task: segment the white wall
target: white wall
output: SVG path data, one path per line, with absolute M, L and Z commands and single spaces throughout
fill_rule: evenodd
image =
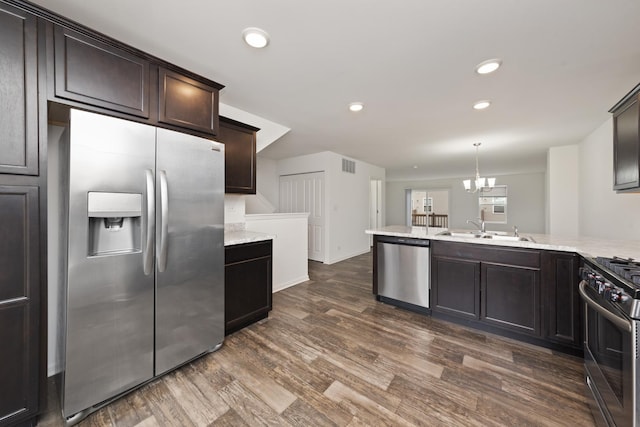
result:
M 547 215 L 546 232 L 555 235 L 578 236 L 580 219 L 579 210 L 579 148 L 577 144 L 567 146 L 553 147 L 548 150 L 547 161 L 547 192 L 546 196 L 547 204 Z
M 308 271 L 308 214 L 283 213 L 283 214 L 246 215 L 246 230 L 260 232 L 275 235 L 273 242 L 273 270 L 272 274 L 273 286 L 273 293 L 305 281 L 309 280 Z
M 259 156 L 257 156 L 256 168 L 257 168 L 256 176 L 257 182 L 257 192 L 267 199 L 273 206 L 277 207 L 279 204 L 279 182 L 277 170 L 277 161 Z
M 613 141 L 613 122 L 610 118 L 582 141 L 579 145 L 579 200 L 580 220 L 579 230 L 581 235 L 611 239 L 632 240 L 640 240 L 640 193 L 633 193 L 617 194 L 612 190 L 613 182 Z
M 245 195 L 229 194 L 225 194 L 224 213 L 224 220 L 225 224 L 245 223 Z
M 433 212 L 431 213 L 438 214 L 449 214 L 449 192 L 444 190 L 439 191 L 435 190 L 429 192 L 426 197 L 431 197 L 433 200 Z
M 330 264 L 370 251 L 370 238 L 364 232 L 369 226 L 370 179 L 385 180 L 385 169 L 353 159 L 356 164 L 356 174 L 342 172 L 342 159 L 347 157 L 328 151 L 315 154 L 285 159 L 278 161 L 278 175 L 285 175 L 325 171 L 325 263 Z M 385 189 L 383 183 L 382 196 L 385 200 Z M 382 221 L 385 222 L 385 213 L 383 208 Z
M 497 176 L 496 185 L 508 185 L 508 207 L 507 224 L 489 224 L 487 229 L 498 231 L 512 231 L 515 224 L 521 233 L 543 233 L 545 229 L 545 173 L 533 173 L 528 174 Z M 465 191 L 462 184 L 462 178 L 416 181 L 387 181 L 386 186 L 386 225 L 405 225 L 405 190 L 409 188 L 424 190 L 437 189 L 449 189 L 449 227 L 455 229 L 474 227 L 466 223 L 467 219 L 476 220 L 479 214 L 478 194 L 470 194 Z

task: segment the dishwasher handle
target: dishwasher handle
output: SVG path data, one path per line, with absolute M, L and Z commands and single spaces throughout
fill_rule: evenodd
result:
M 411 246 L 428 247 L 430 246 L 430 240 L 426 239 L 419 238 L 399 237 L 384 237 L 378 236 L 377 241 L 378 243 L 391 244 L 395 244 Z

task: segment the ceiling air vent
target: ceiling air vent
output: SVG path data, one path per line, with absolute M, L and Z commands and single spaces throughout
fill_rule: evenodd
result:
M 342 170 L 343 172 L 355 174 L 355 161 L 350 160 L 342 158 Z

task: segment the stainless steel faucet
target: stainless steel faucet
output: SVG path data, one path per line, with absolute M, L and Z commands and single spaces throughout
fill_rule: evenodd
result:
M 467 220 L 466 222 L 474 225 L 478 228 L 481 233 L 485 233 L 486 231 L 485 225 L 485 221 L 481 219 L 479 223 L 471 220 Z

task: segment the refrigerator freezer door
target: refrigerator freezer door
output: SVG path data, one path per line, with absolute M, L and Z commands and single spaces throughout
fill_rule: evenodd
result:
M 212 141 L 163 129 L 157 129 L 156 224 L 156 376 L 163 373 L 217 347 L 224 340 L 224 145 Z
M 72 109 L 70 120 L 68 281 L 67 292 L 66 346 L 63 379 L 63 412 L 69 417 L 153 377 L 154 326 L 153 321 L 154 276 L 152 268 L 146 276 L 144 270 L 144 255 L 153 250 L 153 237 L 147 234 L 154 219 L 148 203 L 153 201 L 153 178 L 149 190 L 146 178 L 155 168 L 155 128 L 144 125 Z

